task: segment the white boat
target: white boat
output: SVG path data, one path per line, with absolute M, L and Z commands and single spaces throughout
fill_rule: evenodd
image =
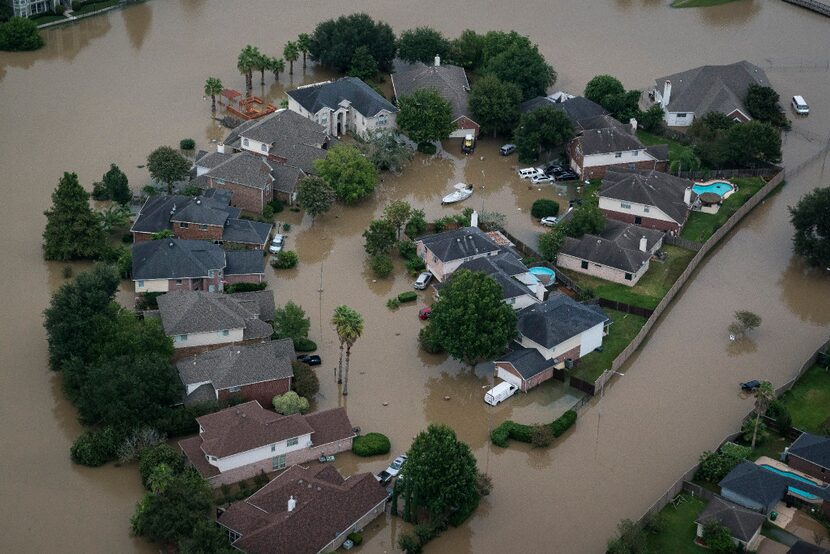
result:
M 470 197 L 473 193 L 473 186 L 463 183 L 457 183 L 454 187 L 455 191 L 450 194 L 443 197 L 442 200 L 442 204 L 454 203 L 457 202 L 462 201 Z

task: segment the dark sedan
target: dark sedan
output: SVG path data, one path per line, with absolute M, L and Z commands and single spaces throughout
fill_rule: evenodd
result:
M 297 361 L 304 363 L 310 366 L 314 366 L 321 365 L 321 357 L 318 355 L 297 355 Z

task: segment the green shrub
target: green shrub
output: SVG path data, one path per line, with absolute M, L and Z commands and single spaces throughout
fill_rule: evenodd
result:
M 463 506 L 451 514 L 448 519 L 449 524 L 455 527 L 459 526 L 470 517 L 477 508 L 480 502 L 480 496 L 477 495 L 472 502 L 465 506 Z
M 269 220 L 273 220 L 274 216 L 274 212 L 273 208 L 269 205 L 266 204 L 263 209 L 262 216 L 264 219 Z
M 419 539 L 414 535 L 406 533 L 399 536 L 398 541 L 398 546 L 400 549 L 408 554 L 420 554 L 423 550 Z
M 56 15 L 62 15 L 65 13 L 65 9 L 66 9 L 62 4 L 58 4 L 55 8 L 54 12 L 55 12 Z
M 306 364 L 297 361 L 293 361 L 292 366 L 294 374 L 292 381 L 292 389 L 300 396 L 311 399 L 319 392 L 319 380 L 315 372 Z
M 547 446 L 552 442 L 553 438 L 557 438 L 575 423 L 578 414 L 572 410 L 568 410 L 558 419 L 547 425 L 526 425 L 517 423 L 510 420 L 506 420 L 491 432 L 491 443 L 501 447 L 507 447 L 509 439 L 531 444 L 535 446 Z
M 121 239 L 122 243 L 127 244 L 128 244 L 132 243 L 133 239 L 132 234 L 130 233 L 127 233 L 123 234 Z
M 700 457 L 700 466 L 696 477 L 705 481 L 713 483 L 717 483 L 744 459 L 748 457 L 751 453 L 751 448 L 731 443 L 726 443 L 717 452 L 704 451 Z
M 397 309 L 400 305 L 400 303 L 397 297 L 392 297 L 394 298 L 389 298 L 386 303 L 387 308 L 391 310 L 393 310 Z
M 284 415 L 291 415 L 297 413 L 305 413 L 310 409 L 310 404 L 308 400 L 300 396 L 295 391 L 289 391 L 281 395 L 275 396 L 272 401 L 275 411 Z
M 224 290 L 225 293 L 230 294 L 242 292 L 251 292 L 264 290 L 267 286 L 267 282 L 255 283 L 250 283 L 242 282 L 240 283 L 232 284 L 225 287 Z
M 394 268 L 392 260 L 388 254 L 378 254 L 370 258 L 370 266 L 374 274 L 379 278 L 386 278 L 391 274 Z
M 418 259 L 417 254 L 417 247 L 414 241 L 410 240 L 400 240 L 397 244 L 400 256 L 405 260 Z
M 355 437 L 353 441 L 353 453 L 362 457 L 368 457 L 376 455 L 388 454 L 391 448 L 391 443 L 388 437 L 380 433 L 370 433 Z
M 268 207 L 269 205 L 275 214 L 279 213 L 283 211 L 285 206 L 284 202 L 278 199 L 274 199 L 268 203 Z
M 290 223 L 283 223 L 282 226 L 282 230 L 285 232 L 289 232 L 291 228 L 292 227 Z
M 185 459 L 182 453 L 178 450 L 165 443 L 161 443 L 144 450 L 138 455 L 139 465 L 139 470 L 142 482 L 145 488 L 147 488 L 149 478 L 155 468 L 162 463 L 166 464 L 175 474 L 183 470 L 185 466 Z
M 419 332 L 418 338 L 420 346 L 423 350 L 431 354 L 439 354 L 445 351 L 436 332 L 434 326 L 429 324 L 422 328 Z
M 195 148 L 196 144 L 194 139 L 190 138 L 185 138 L 180 140 L 180 149 L 183 150 L 192 150 Z
M 559 204 L 556 201 L 548 199 L 538 199 L 532 203 L 531 213 L 532 217 L 539 219 L 550 216 L 554 216 L 558 215 L 560 208 Z
M 577 418 L 577 413 L 572 410 L 568 410 L 559 418 L 552 423 L 551 427 L 554 437 L 559 437 L 574 424 Z
M 354 532 L 347 535 L 347 539 L 353 541 L 351 542 L 355 545 L 353 546 L 358 546 L 362 544 L 363 540 L 363 537 L 361 533 Z
M 271 266 L 277 269 L 287 269 L 295 267 L 299 261 L 299 257 L 295 252 L 288 250 L 283 250 L 271 259 Z
M 207 401 L 194 403 L 188 406 L 181 406 L 168 410 L 167 413 L 152 424 L 153 427 L 170 438 L 198 433 L 199 429 L 196 418 L 219 410 L 219 404 L 215 401 Z
M 500 447 L 504 448 L 508 446 L 509 440 L 509 425 L 510 421 L 505 421 L 497 427 L 491 431 L 490 438 L 492 443 Z
M 404 303 L 413 302 L 417 300 L 417 293 L 414 291 L 408 291 L 403 293 L 399 294 L 397 298 L 399 302 Z
M 300 352 L 312 352 L 317 350 L 317 346 L 315 342 L 305 337 L 298 337 L 300 338 L 293 339 L 295 351 Z
M 422 153 L 429 155 L 434 155 L 437 151 L 437 147 L 432 143 L 421 143 L 417 145 L 417 150 Z
M 530 444 L 533 442 L 533 437 L 534 427 L 530 425 L 519 424 L 515 422 L 511 422 L 512 424 L 509 428 L 511 439 Z
M 533 425 L 531 433 L 531 444 L 536 447 L 548 447 L 553 441 L 555 437 L 554 436 L 550 426 L 546 425 Z
M 426 268 L 425 262 L 419 257 L 414 257 L 407 260 L 406 265 L 408 272 L 413 275 L 417 274 L 425 270 Z
M 405 227 L 405 233 L 408 237 L 413 238 L 417 237 L 423 234 L 427 226 L 427 220 L 426 222 L 424 211 L 419 209 L 413 210 L 413 211 L 411 216 Z
M 106 427 L 98 431 L 87 431 L 77 438 L 72 445 L 70 451 L 72 461 L 78 464 L 93 467 L 97 467 L 116 459 L 119 446 L 123 440 L 124 436 L 111 427 Z
M 91 195 L 94 200 L 99 201 L 111 200 L 110 191 L 106 185 L 102 182 L 94 182 L 93 185 L 93 189 Z

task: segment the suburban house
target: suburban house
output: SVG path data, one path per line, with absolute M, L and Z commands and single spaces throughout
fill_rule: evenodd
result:
M 248 345 L 232 345 L 205 352 L 179 361 L 176 365 L 180 377 L 185 387 L 184 404 L 206 401 L 225 401 L 232 397 L 248 400 L 256 400 L 262 404 L 269 405 L 274 397 L 289 392 L 293 375 L 292 362 L 296 356 L 291 339 L 281 339 Z
M 172 338 L 177 358 L 231 345 L 255 344 L 269 340 L 273 330 L 269 321 L 273 320 L 274 308 L 273 292 L 268 291 L 228 294 L 217 294 L 201 291 L 175 291 L 159 296 L 157 300 L 162 327 L 166 335 Z M 203 381 L 192 381 L 191 383 L 203 383 Z M 188 395 L 193 391 L 188 387 Z
M 518 110 L 522 113 L 528 113 L 544 107 L 551 107 L 563 112 L 573 124 L 575 128 L 579 129 L 582 122 L 593 119 L 597 117 L 610 114 L 607 110 L 598 104 L 584 97 L 570 95 L 560 91 L 548 96 L 540 96 L 521 103 Z
M 274 200 L 275 177 L 273 173 L 276 164 L 265 157 L 247 152 L 227 154 L 217 152 L 205 156 L 196 162 L 197 185 L 203 184 L 208 188 L 225 190 L 231 192 L 230 205 L 248 212 L 261 214 L 265 205 Z
M 606 217 L 627 223 L 664 231 L 679 233 L 683 227 L 698 195 L 693 192 L 693 182 L 655 170 L 637 171 L 623 170 L 614 168 L 606 171 L 599 193 L 599 207 Z
M 360 531 L 384 512 L 388 494 L 371 473 L 362 473 L 344 479 L 333 465 L 323 464 L 308 467 L 293 466 L 273 479 L 261 489 L 246 499 L 232 504 L 218 516 L 218 524 L 226 530 L 233 547 L 248 554 L 312 554 L 333 552 L 339 548 L 351 533 Z
M 169 238 L 160 240 L 139 242 L 132 245 L 132 270 L 131 277 L 135 284 L 135 293 L 164 292 L 176 290 L 206 290 L 210 292 L 222 292 L 224 285 L 243 282 L 258 283 L 264 281 L 264 271 L 265 259 L 262 252 L 258 250 L 225 251 L 221 246 L 206 241 Z
M 554 292 L 547 301 L 526 307 L 517 313 L 517 328 L 518 336 L 507 354 L 495 360 L 496 376 L 515 385 L 524 392 L 553 377 L 554 371 L 572 367 L 574 361 L 592 352 L 601 346 L 610 320 L 598 305 L 578 303 L 568 296 Z
M 830 487 L 826 484 L 807 478 L 789 467 L 781 464 L 787 470 L 774 467 L 768 464 L 760 465 L 747 461 L 743 461 L 720 481 L 721 495 L 728 500 L 747 508 L 766 514 L 782 501 L 794 506 L 820 509 L 826 516 L 830 516 Z
M 200 430 L 199 435 L 180 441 L 180 446 L 191 465 L 214 486 L 231 483 L 252 477 L 262 472 L 269 472 L 342 452 L 351 450 L 354 431 L 344 408 L 337 408 L 313 413 L 308 415 L 296 414 L 284 416 L 264 408 L 255 400 L 234 406 L 197 418 Z
M 567 149 L 571 167 L 583 179 L 602 178 L 609 168 L 620 167 L 629 169 L 666 171 L 668 166 L 668 145 L 645 146 L 636 136 L 637 122 L 633 118 L 629 124 L 623 124 L 607 114 L 595 117 L 581 120 L 578 124 L 579 134 L 567 144 Z
M 191 240 L 208 240 L 218 244 L 229 243 L 252 249 L 264 249 L 267 244 L 273 225 L 239 218 L 241 209 L 229 206 L 232 193 L 221 189 L 213 189 L 227 194 L 193 197 L 177 195 L 163 195 L 149 197 L 140 210 L 137 217 L 130 230 L 132 234 L 134 243 L 152 240 L 153 234 L 169 229 L 176 238 Z
M 303 86 L 287 92 L 289 98 L 288 109 L 321 125 L 329 135 L 338 136 L 351 132 L 357 135 L 363 135 L 368 131 L 388 129 L 395 129 L 398 109 L 371 87 L 356 77 L 345 77 L 334 81 L 329 81 Z
M 787 552 L 787 554 L 830 554 L 830 550 L 813 544 L 805 540 L 799 539 L 793 544 Z
M 15 17 L 29 17 L 45 13 L 53 10 L 58 6 L 64 4 L 59 0 L 0 0 L 10 6 Z
M 785 452 L 785 461 L 791 467 L 826 482 L 830 482 L 830 437 L 814 435 L 806 432 L 801 434 Z
M 417 254 L 424 261 L 427 270 L 431 272 L 439 282 L 443 282 L 450 275 L 466 262 L 479 258 L 498 255 L 504 248 L 496 243 L 491 236 L 477 227 L 463 227 L 454 230 L 423 236 L 416 239 Z
M 701 117 L 711 112 L 719 112 L 738 122 L 744 122 L 752 120 L 744 102 L 750 85 L 770 86 L 765 71 L 745 60 L 727 65 L 706 65 L 657 79 L 655 88 L 651 92 L 648 97 L 664 109 L 666 124 L 671 127 L 685 127 L 691 125 L 696 117 Z
M 461 264 L 458 268 L 485 273 L 490 277 L 501 287 L 503 300 L 514 309 L 518 310 L 539 302 L 544 299 L 546 288 L 528 269 L 516 254 L 507 250 L 503 250 L 492 256 L 476 258 Z M 436 287 L 440 295 L 440 290 L 450 279 L 443 283 L 439 283 Z
M 453 122 L 457 129 L 450 134 L 450 138 L 464 138 L 468 133 L 477 137 L 480 130 L 480 125 L 474 121 L 469 108 L 468 99 L 470 85 L 465 70 L 461 67 L 449 64 L 442 64 L 439 56 L 435 56 L 434 65 L 427 65 L 421 62 L 417 62 L 413 64 L 396 63 L 395 73 L 391 75 L 392 86 L 396 100 L 422 89 L 434 89 L 451 106 Z
M 597 235 L 586 234 L 579 238 L 566 237 L 557 257 L 557 263 L 559 267 L 590 275 L 610 281 L 630 286 L 636 285 L 640 278 L 648 271 L 650 259 L 663 244 L 664 232 L 618 221 L 607 218 L 604 229 Z
M 741 547 L 741 551 L 755 551 L 761 540 L 761 529 L 766 519 L 765 515 L 742 507 L 726 500 L 719 496 L 715 495 L 699 515 L 695 522 L 697 527 L 696 536 L 702 538 L 705 524 L 712 521 L 719 523 L 728 530 L 735 545 Z

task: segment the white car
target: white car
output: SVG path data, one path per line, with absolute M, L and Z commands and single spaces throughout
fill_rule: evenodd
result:
M 532 178 L 538 176 L 544 176 L 545 174 L 543 170 L 539 168 L 524 168 L 518 170 L 518 174 L 521 179 L 525 179 Z
M 427 286 L 433 277 L 431 273 L 427 271 L 420 274 L 414 283 L 414 288 L 420 290 L 426 290 Z
M 276 234 L 273 239 L 269 247 L 269 253 L 276 254 L 282 251 L 284 244 L 285 240 L 285 236 L 281 234 Z
M 550 183 L 554 182 L 554 178 L 544 174 L 532 176 L 531 180 L 533 184 L 543 184 Z
M 407 459 L 407 455 L 401 455 L 396 458 L 389 466 L 385 471 L 392 477 L 397 476 L 400 472 Z
M 540 221 L 541 224 L 547 226 L 552 226 L 556 225 L 559 221 L 558 217 L 552 216 L 546 216 L 548 217 L 541 218 Z

